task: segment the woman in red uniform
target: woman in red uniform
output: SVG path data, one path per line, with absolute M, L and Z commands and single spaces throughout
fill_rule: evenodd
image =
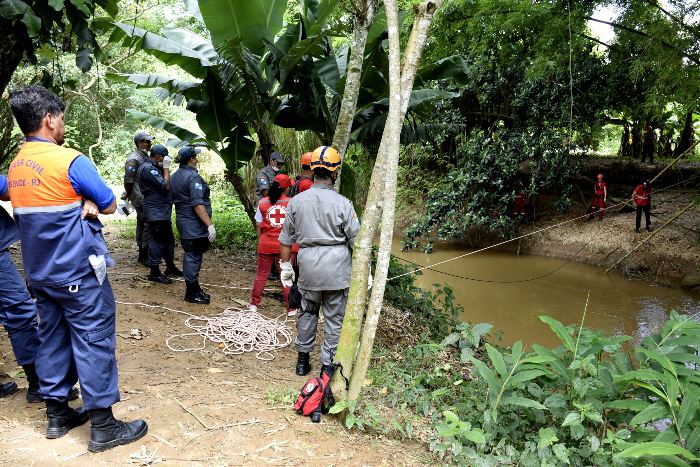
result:
M 292 184 L 288 175 L 278 174 L 270 186 L 267 197 L 260 200 L 256 214 L 256 230 L 259 239 L 258 246 L 258 268 L 251 299 L 248 309 L 252 311 L 257 311 L 257 307 L 261 301 L 261 297 L 273 263 L 280 259 L 280 244 L 278 239 L 285 221 L 287 204 L 292 199 L 287 195 Z M 296 316 L 297 310 L 289 308 L 288 296 L 290 288 L 283 285 L 284 300 L 287 306 L 288 316 Z M 292 249 L 292 263 L 296 263 L 296 255 L 299 247 L 295 244 Z
M 603 180 L 603 175 L 599 174 L 597 177 L 597 182 L 595 185 L 595 197 L 592 204 L 591 209 L 590 215 L 588 220 L 592 220 L 595 212 L 594 208 L 598 208 L 599 212 L 599 221 L 602 221 L 604 213 L 607 196 L 607 189 L 606 184 Z

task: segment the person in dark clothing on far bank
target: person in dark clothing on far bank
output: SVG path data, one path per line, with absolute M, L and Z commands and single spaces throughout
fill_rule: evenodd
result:
M 657 139 L 656 133 L 653 130 L 651 126 L 647 126 L 644 134 L 643 141 L 643 150 L 642 155 L 641 162 L 645 162 L 645 160 L 648 156 L 650 163 L 653 163 L 653 158 L 655 146 Z
M 176 160 L 180 166 L 170 179 L 170 191 L 176 212 L 176 225 L 180 233 L 182 247 L 185 253 L 183 263 L 183 270 L 186 287 L 185 301 L 200 304 L 208 304 L 211 297 L 200 288 L 198 280 L 203 255 L 209 248 L 216 236 L 216 231 L 211 219 L 212 213 L 209 187 L 199 174 L 196 168 L 198 164 L 197 155 L 202 151 L 191 146 L 185 146 L 179 150 Z
M 650 223 L 651 192 L 651 188 L 649 180 L 644 180 L 644 182 L 635 189 L 633 194 L 633 198 L 636 205 L 636 233 L 640 233 L 640 226 L 642 211 L 645 214 L 646 226 L 647 231 L 651 232 Z
M 170 168 L 171 159 L 166 148 L 159 144 L 152 147 L 150 157 L 139 165 L 137 177 L 143 197 L 143 207 L 151 234 L 148 252 L 148 258 L 146 263 L 151 269 L 148 279 L 155 282 L 169 284 L 173 281 L 165 276 L 183 276 L 182 272 L 174 265 L 174 245 L 175 241 L 171 223 L 172 207 L 172 200 L 169 189 L 170 179 Z M 163 257 L 166 262 L 166 269 L 164 275 L 160 270 L 160 264 Z

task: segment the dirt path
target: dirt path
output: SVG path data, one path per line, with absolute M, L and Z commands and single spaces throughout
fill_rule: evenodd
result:
M 210 342 L 203 351 L 173 352 L 165 346 L 168 336 L 189 332 L 183 315 L 157 308 L 117 305 L 117 360 L 122 401 L 113 406 L 116 417 L 124 420 L 145 419 L 149 425 L 149 434 L 138 442 L 98 454 L 86 452 L 90 423 L 70 431 L 65 437 L 54 441 L 45 439 L 46 415 L 44 404 L 26 404 L 26 379 L 13 379 L 22 389 L 12 396 L 0 400 L 0 463 L 40 466 L 129 465 L 149 465 L 162 458 L 162 465 L 213 466 L 301 465 L 318 466 L 381 466 L 420 465 L 427 455 L 423 447 L 347 429 L 333 417 L 324 417 L 321 424 L 312 424 L 309 418 L 299 416 L 290 408 L 301 386 L 308 378 L 295 376 L 296 352 L 292 345 L 277 352 L 274 361 L 264 363 L 251 354 L 228 356 Z M 184 303 L 184 282 L 176 282 L 170 285 L 153 284 L 145 280 L 146 268 L 137 263 L 133 252 L 116 246 L 124 244 L 113 227 L 107 226 L 106 237 L 117 265 L 108 271 L 116 301 L 157 304 L 199 315 L 214 316 L 231 306 L 239 306 L 233 299 L 250 300 L 249 290 L 204 287 L 213 299 L 209 307 Z M 210 252 L 205 255 L 200 282 L 235 287 L 251 287 L 253 280 L 255 263 L 252 257 L 223 257 Z M 284 312 L 282 296 L 273 292 L 265 294 L 259 311 L 272 318 Z M 18 369 L 7 337 L 0 340 L 0 348 L 4 357 L 2 369 L 11 374 Z M 312 356 L 314 375 L 318 370 L 318 349 Z M 13 258 L 20 265 L 19 248 L 11 249 Z M 176 263 L 181 265 L 182 249 L 176 249 Z M 140 330 L 141 339 L 130 338 L 133 329 Z M 193 347 L 201 343 L 196 337 L 185 342 Z M 74 408 L 83 405 L 80 399 L 71 403 Z

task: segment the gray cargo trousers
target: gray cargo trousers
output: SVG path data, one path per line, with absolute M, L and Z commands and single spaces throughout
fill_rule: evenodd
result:
M 148 223 L 143 207 L 135 207 L 136 212 L 137 216 L 136 237 L 136 243 L 139 248 L 148 248 L 149 246 L 151 235 Z
M 310 353 L 314 350 L 320 306 L 323 305 L 324 323 L 324 338 L 321 348 L 319 360 L 322 365 L 330 365 L 334 359 L 343 322 L 348 296 L 349 288 L 329 291 L 309 291 L 299 288 L 302 297 L 301 304 L 302 313 L 297 320 L 297 336 L 294 341 L 297 351 Z

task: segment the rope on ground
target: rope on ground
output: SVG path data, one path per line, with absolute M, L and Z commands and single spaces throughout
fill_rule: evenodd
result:
M 223 354 L 235 355 L 250 352 L 257 352 L 256 358 L 265 361 L 271 361 L 275 358 L 272 352 L 288 346 L 292 341 L 293 329 L 286 324 L 287 320 L 286 312 L 274 319 L 268 318 L 259 313 L 232 307 L 225 309 L 223 313 L 213 317 L 201 316 L 159 305 L 154 305 L 142 303 L 132 303 L 115 301 L 120 305 L 142 306 L 153 308 L 160 308 L 189 316 L 184 324 L 195 332 L 170 336 L 165 343 L 171 351 L 179 352 L 203 350 L 208 340 L 223 347 Z M 170 344 L 170 340 L 176 338 L 185 338 L 189 336 L 199 336 L 203 338 L 202 347 L 188 348 L 175 348 Z
M 536 230 L 532 232 L 507 240 L 467 253 L 439 262 L 433 265 L 425 266 L 391 277 L 386 280 L 389 281 L 427 269 L 432 269 L 439 265 L 481 252 L 490 249 L 506 244 L 513 241 L 522 239 L 532 235 L 564 225 L 589 216 L 591 214 L 585 214 L 562 222 Z M 623 202 L 608 206 L 603 211 L 609 211 L 613 208 L 627 204 L 627 202 Z M 687 183 L 687 180 L 655 191 L 657 194 L 679 184 Z

